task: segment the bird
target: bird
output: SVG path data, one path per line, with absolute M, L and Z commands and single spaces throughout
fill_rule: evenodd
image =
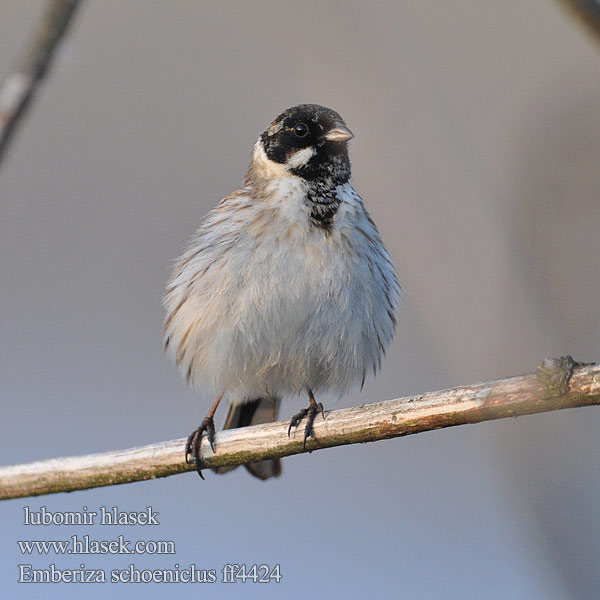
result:
M 200 426 L 191 433 L 185 447 L 185 461 L 192 462 L 203 480 L 200 447 L 203 433 L 215 451 L 214 415 L 223 397 L 230 398 L 224 430 L 276 421 L 281 400 L 305 394 L 310 403 L 290 419 L 288 435 L 306 418 L 303 441 L 314 437 L 314 422 L 319 414 L 325 419 L 324 407 L 314 396 L 324 392 L 341 396 L 363 384 L 368 373 L 376 374 L 394 333 L 401 290 L 392 261 L 375 224 L 352 185 L 348 143 L 354 136 L 337 111 L 315 104 L 301 104 L 283 111 L 267 128 L 256 141 L 242 187 L 227 196 L 205 216 L 181 257 L 176 262 L 165 293 L 164 347 L 191 387 L 210 393 L 216 399 Z M 280 458 L 244 464 L 250 473 L 263 480 L 282 474 Z M 235 467 L 220 467 L 214 471 L 225 473 Z

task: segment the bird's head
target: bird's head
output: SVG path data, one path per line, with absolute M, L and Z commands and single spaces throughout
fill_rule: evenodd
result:
M 260 136 L 258 144 L 268 160 L 283 168 L 288 172 L 304 179 L 309 182 L 329 180 L 334 184 L 344 183 L 350 179 L 350 163 L 348 155 L 347 142 L 354 136 L 338 113 L 328 108 L 314 104 L 302 104 L 288 109 L 276 118 Z

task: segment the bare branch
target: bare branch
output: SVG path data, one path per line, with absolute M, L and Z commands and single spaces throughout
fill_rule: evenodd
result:
M 576 20 L 585 26 L 588 30 L 595 37 L 597 41 L 600 40 L 600 0 L 560 0 L 561 4 L 574 16 Z
M 47 73 L 56 49 L 61 39 L 64 35 L 79 5 L 82 0 L 51 0 L 21 60 L 11 73 L 7 76 L 0 87 L 0 164 L 4 156 L 17 125 L 25 113 L 41 81 Z
M 349 444 L 375 441 L 458 425 L 577 407 L 600 404 L 600 366 L 578 364 L 569 357 L 558 359 L 546 359 L 535 374 L 520 376 L 383 402 L 327 412 L 324 420 L 318 419 L 315 423 L 316 440 L 308 439 L 306 451 Z M 52 459 L 28 464 L 0 468 L 0 499 L 23 497 L 78 490 L 157 478 L 193 470 L 184 460 L 185 438 L 131 449 L 84 456 Z M 203 440 L 201 454 L 206 467 L 239 465 L 244 463 L 303 453 L 302 430 L 288 439 L 287 431 L 288 421 L 219 432 L 216 437 L 216 453 L 213 454 L 207 441 Z

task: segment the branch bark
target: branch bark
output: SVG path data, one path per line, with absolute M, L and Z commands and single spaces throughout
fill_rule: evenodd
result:
M 39 24 L 20 61 L 12 71 L 5 79 L 0 87 L 0 163 L 1 163 L 18 124 L 25 113 L 40 83 L 49 70 L 55 51 L 68 28 L 79 5 L 82 0 L 51 0 Z
M 271 458 L 277 458 L 330 447 L 381 440 L 458 425 L 577 407 L 600 404 L 600 366 L 576 363 L 570 356 L 558 359 L 544 359 L 537 373 L 361 406 L 327 412 L 324 420 L 316 419 L 314 428 L 317 439 L 309 439 L 303 451 L 302 427 L 288 439 L 288 422 L 280 422 L 219 432 L 216 437 L 216 454 L 204 438 L 202 443 L 201 456 L 205 467 L 230 466 Z M 146 480 L 194 470 L 194 466 L 184 463 L 185 438 L 131 449 L 77 457 L 61 458 L 0 468 L 0 499 L 34 496 Z

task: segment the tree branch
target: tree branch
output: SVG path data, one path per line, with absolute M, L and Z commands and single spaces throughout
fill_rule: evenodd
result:
M 583 24 L 598 42 L 600 39 L 600 0 L 560 0 L 561 3 L 579 23 Z
M 327 412 L 324 420 L 317 418 L 314 429 L 317 439 L 307 439 L 306 451 L 349 444 L 375 441 L 458 425 L 577 407 L 600 404 L 600 366 L 576 363 L 570 356 L 559 359 L 544 359 L 536 374 L 520 376 L 383 402 Z M 172 441 L 119 451 L 76 457 L 60 458 L 0 468 L 0 499 L 5 499 L 71 491 L 163 477 L 192 470 L 194 466 L 184 463 L 185 438 Z M 212 453 L 206 438 L 202 442 L 201 457 L 206 467 L 228 466 L 303 453 L 302 427 L 288 439 L 288 421 L 219 432 L 216 437 L 216 453 Z
M 56 49 L 67 29 L 81 0 L 51 0 L 21 60 L 13 70 L 5 79 L 0 87 L 0 164 L 5 154 L 6 150 L 19 122 L 25 113 L 37 89 L 39 84 L 47 73 Z

